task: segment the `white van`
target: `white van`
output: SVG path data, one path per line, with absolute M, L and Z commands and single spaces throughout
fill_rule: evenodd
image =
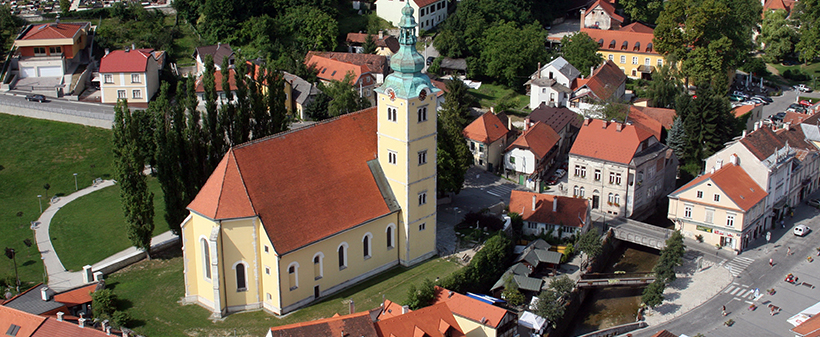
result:
M 796 236 L 805 236 L 810 230 L 810 228 L 804 225 L 796 225 L 793 230 L 793 234 Z

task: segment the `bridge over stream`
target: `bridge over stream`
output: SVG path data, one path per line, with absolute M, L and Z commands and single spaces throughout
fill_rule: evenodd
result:
M 585 274 L 576 282 L 577 288 L 592 288 L 615 287 L 640 287 L 645 286 L 655 281 L 655 276 L 651 273 L 619 273 L 591 273 Z
M 630 219 L 622 218 L 617 218 L 607 222 L 615 238 L 623 241 L 630 242 L 647 247 L 662 250 L 666 246 L 666 241 L 671 235 L 673 230 L 660 227 Z

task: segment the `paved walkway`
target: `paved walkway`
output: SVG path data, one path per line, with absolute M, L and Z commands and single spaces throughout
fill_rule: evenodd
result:
M 114 180 L 105 180 L 99 183 L 80 190 L 70 195 L 56 198 L 42 214 L 34 225 L 35 238 L 48 275 L 48 285 L 57 292 L 77 287 L 83 284 L 82 271 L 76 272 L 68 272 L 63 265 L 54 249 L 50 239 L 49 230 L 50 223 L 55 214 L 64 206 L 70 202 L 98 190 L 115 185 Z M 137 259 L 144 253 L 134 247 L 130 247 L 91 266 L 93 271 L 101 270 L 129 259 Z M 165 244 L 178 238 L 170 230 L 157 236 L 152 239 L 152 247 Z

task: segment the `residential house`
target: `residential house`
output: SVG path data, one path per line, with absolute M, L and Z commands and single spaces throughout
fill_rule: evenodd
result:
M 614 5 L 608 0 L 598 0 L 585 11 L 582 13 L 581 20 L 583 28 L 587 28 L 605 30 L 619 30 L 624 21 L 623 16 L 616 14 Z
M 773 11 L 782 9 L 786 11 L 787 14 L 789 14 L 794 5 L 797 1 L 793 0 L 761 0 L 763 7 L 763 11 L 764 15 L 767 11 Z
M 732 109 L 732 113 L 739 122 L 745 126 L 745 131 L 753 131 L 755 123 L 761 120 L 762 115 L 763 105 L 761 104 L 756 104 L 754 105 L 741 105 Z
M 468 296 L 436 286 L 435 291 L 434 305 L 446 304 L 449 308 L 466 337 L 510 337 L 516 335 L 517 321 L 517 315 L 503 308 L 495 306 Z
M 218 108 L 229 99 L 233 101 L 236 99 L 236 90 L 237 90 L 235 74 L 236 75 L 235 67 L 228 70 L 228 83 L 230 90 L 228 93 L 224 92 L 224 86 L 223 84 L 224 78 L 221 71 L 214 71 L 214 78 L 215 90 L 217 94 L 217 98 L 216 103 Z M 204 81 L 205 77 L 204 74 L 198 77 L 195 83 L 195 90 L 198 101 L 198 109 L 204 111 L 206 102 L 205 97 L 205 88 Z
M 467 63 L 465 58 L 453 58 L 445 57 L 441 59 L 440 68 L 440 73 L 448 75 L 453 75 L 457 76 L 462 75 L 466 75 L 467 71 Z
M 590 214 L 591 210 L 589 200 L 579 197 L 567 197 L 514 190 L 511 191 L 509 208 L 511 212 L 520 213 L 524 222 L 523 234 L 528 235 L 541 235 L 551 233 L 551 236 L 561 239 L 581 235 L 589 229 L 591 224 Z
M 376 83 L 383 83 L 385 77 L 390 74 L 389 58 L 381 55 L 334 52 L 311 51 L 307 55 L 306 61 L 309 61 L 311 57 L 316 55 L 354 65 L 359 66 L 365 66 L 369 72 L 376 77 Z
M 17 90 L 36 91 L 58 95 L 73 92 L 71 77 L 79 66 L 90 63 L 90 54 L 86 48 L 89 44 L 88 39 L 88 32 L 91 26 L 91 22 L 63 23 L 58 20 L 54 23 L 29 25 L 14 39 L 10 71 L 6 78 L 12 78 L 8 75 L 16 75 L 16 83 L 11 84 Z
M 399 47 L 399 43 L 397 38 L 388 34 L 386 36 L 384 31 L 380 30 L 377 35 L 370 35 L 376 47 L 376 51 L 375 54 L 381 56 L 390 57 L 398 51 Z M 361 33 L 354 33 L 352 32 L 347 34 L 346 40 L 348 47 L 348 53 L 363 53 L 363 46 L 369 34 Z
M 311 116 L 307 116 L 304 110 L 315 98 L 321 91 L 316 84 L 310 83 L 298 76 L 287 72 L 283 72 L 285 79 L 289 84 L 292 89 L 292 93 L 289 106 L 289 113 L 294 114 L 302 120 L 309 120 Z
M 508 143 L 508 136 L 511 134 L 505 123 L 500 120 L 498 116 L 491 112 L 486 112 L 467 126 L 463 131 L 474 160 L 474 165 L 478 166 L 490 172 L 494 172 L 500 168 L 500 163 Z
M 590 36 L 598 45 L 599 54 L 606 60 L 614 62 L 624 74 L 633 79 L 643 78 L 647 80 L 656 67 L 661 67 L 665 62 L 663 57 L 655 50 L 653 42 L 654 35 L 653 29 L 642 25 L 638 22 L 619 30 L 607 30 L 584 28 L 580 30 Z
M 538 107 L 543 104 L 553 107 L 565 107 L 572 92 L 571 87 L 576 78 L 580 76 L 580 71 L 573 66 L 562 57 L 560 56 L 544 66 L 530 76 L 530 80 L 524 84 L 528 89 L 530 97 L 529 109 L 534 110 Z
M 393 72 L 375 92 L 378 104 L 374 107 L 231 147 L 189 206 L 190 214 L 180 226 L 183 245 L 185 292 L 184 303 L 198 304 L 210 310 L 214 317 L 223 317 L 230 312 L 261 309 L 278 314 L 287 313 L 338 292 L 397 265 L 414 265 L 436 254 L 436 118 L 436 89 L 422 72 L 424 61 L 415 49 L 415 22 L 407 9 L 402 28 L 401 49 L 391 60 Z
M 558 134 L 550 127 L 546 123 L 537 122 L 526 130 L 513 142 L 507 147 L 504 153 L 504 161 L 505 175 L 508 177 L 512 174 L 514 180 L 517 180 L 519 184 L 524 185 L 531 189 L 540 189 L 546 186 L 541 182 L 549 168 L 555 164 L 558 157 L 558 146 L 560 138 Z
M 497 296 L 501 296 L 501 294 L 505 288 L 505 284 L 508 277 L 516 284 L 521 292 L 527 297 L 531 297 L 536 296 L 540 293 L 544 283 L 544 279 L 551 274 L 554 275 L 555 269 L 560 263 L 563 254 L 553 250 L 551 245 L 542 239 L 538 239 L 529 243 L 516 258 L 515 262 L 497 281 L 491 288 L 492 293 Z
M 218 43 L 217 45 L 212 45 L 197 47 L 192 56 L 195 60 L 196 64 L 196 76 L 199 77 L 205 70 L 205 62 L 206 56 L 211 56 L 214 62 L 216 71 L 220 71 L 225 58 L 227 57 L 229 66 L 235 65 L 235 56 L 229 44 Z
M 525 130 L 532 126 L 537 122 L 541 122 L 549 126 L 559 135 L 558 148 L 558 154 L 561 156 L 560 161 L 566 160 L 564 156 L 568 154 L 570 148 L 576 137 L 582 123 L 583 117 L 565 107 L 550 107 L 542 104 L 531 112 L 525 119 Z
M 793 324 L 798 324 L 794 327 L 789 330 L 794 334 L 795 337 L 815 337 L 820 336 L 820 315 L 815 314 L 811 315 L 804 312 L 809 310 L 808 309 L 794 316 L 798 317 Z M 788 320 L 791 324 L 792 319 Z
M 572 187 L 572 196 L 591 199 L 591 209 L 595 212 L 617 217 L 642 218 L 653 212 L 657 202 L 674 189 L 678 163 L 673 151 L 659 141 L 662 127 L 656 120 L 643 116 L 636 118 L 641 113 L 632 113 L 625 123 L 591 119 L 585 120 L 569 153 L 568 188 Z
M 745 250 L 751 241 L 765 233 L 766 191 L 761 187 L 739 166 L 734 163 L 727 163 L 721 167 L 699 176 L 669 195 L 668 218 L 673 221 L 684 236 L 699 240 L 710 245 L 715 245 L 739 252 Z
M 466 334 L 461 322 L 456 314 L 452 310 L 450 303 L 433 303 L 432 305 L 413 311 L 402 312 L 400 315 L 392 314 L 392 317 L 380 319 L 375 325 L 379 337 L 400 336 L 419 336 L 442 337 L 456 337 L 473 336 L 469 334 Z
M 766 199 L 766 216 L 764 226 L 773 225 L 788 213 L 788 208 L 795 205 L 789 202 L 790 184 L 793 168 L 800 164 L 795 159 L 796 152 L 793 147 L 779 138 L 770 127 L 761 127 L 749 133 L 745 133 L 737 140 L 729 144 L 721 150 L 706 159 L 706 169 L 710 170 L 714 167 L 719 167 L 727 163 L 734 163 L 739 166 L 761 187 L 768 193 Z
M 368 99 L 372 105 L 376 105 L 376 98 L 374 94 L 374 89 L 377 82 L 376 74 L 374 74 L 369 66 L 349 63 L 336 59 L 315 54 L 308 54 L 308 58 L 306 61 L 306 65 L 315 67 L 317 72 L 317 77 L 324 83 L 329 83 L 332 81 L 343 81 L 347 74 L 351 74 L 351 83 L 358 91 L 360 96 Z M 352 55 L 367 55 L 365 54 L 349 54 Z
M 570 99 L 569 108 L 575 112 L 588 117 L 600 117 L 599 109 L 603 107 L 603 102 L 620 102 L 623 98 L 625 91 L 626 76 L 622 73 L 612 61 L 607 60 L 595 69 L 587 79 L 577 79 L 573 88 L 573 94 Z
M 122 98 L 130 103 L 148 103 L 159 87 L 159 67 L 162 60 L 157 58 L 158 53 L 152 49 L 124 49 L 110 52 L 101 59 L 99 72 L 102 79 L 101 85 L 101 103 L 115 103 Z
M 674 121 L 677 117 L 677 112 L 673 109 L 662 108 L 654 107 L 647 107 L 643 106 L 629 105 L 629 113 L 632 115 L 641 114 L 646 116 L 658 122 L 662 125 L 664 130 L 670 130 Z M 663 134 L 661 140 L 665 140 Z
M 15 308 L 0 305 L 0 330 L 5 331 L 5 336 L 20 337 L 103 337 L 112 335 L 117 336 L 122 336 L 122 332 L 112 330 L 110 326 L 106 326 L 103 330 L 94 327 L 92 319 L 65 316 L 63 312 L 58 312 L 52 315 L 46 316 L 35 315 Z
M 3 306 L 20 310 L 36 315 L 54 315 L 58 312 L 62 312 L 71 316 L 78 316 L 82 315 L 91 316 L 91 310 L 90 305 L 92 301 L 91 294 L 104 287 L 103 283 L 95 283 L 83 286 L 57 293 L 52 289 L 42 284 L 38 284 L 31 288 L 4 302 Z
M 788 144 L 795 152 L 795 165 L 792 166 L 791 176 L 789 182 L 789 188 L 788 205 L 796 205 L 805 200 L 818 188 L 818 179 L 820 179 L 820 151 L 805 134 L 804 130 L 816 129 L 817 125 L 807 125 L 805 129 L 800 125 L 791 126 L 790 124 L 784 124 L 784 127 L 775 132 L 778 139 L 785 144 Z
M 448 2 L 444 0 L 407 0 L 411 8 L 410 14 L 418 24 L 418 30 L 430 30 L 441 23 L 447 18 L 448 12 Z M 403 9 L 406 5 L 405 0 L 378 0 L 376 7 L 376 14 L 380 17 L 389 22 L 394 26 L 399 26 L 403 23 L 400 20 L 404 14 Z

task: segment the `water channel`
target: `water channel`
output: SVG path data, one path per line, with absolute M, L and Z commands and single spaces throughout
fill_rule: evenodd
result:
M 606 288 L 591 290 L 586 299 L 573 319 L 567 332 L 566 336 L 576 336 L 590 332 L 623 324 L 634 322 L 641 301 L 641 297 L 644 287 L 639 288 Z M 608 263 L 602 273 L 612 273 L 619 271 L 630 273 L 651 272 L 659 257 L 659 252 L 650 248 L 624 242 L 618 249 L 613 252 L 613 260 Z

